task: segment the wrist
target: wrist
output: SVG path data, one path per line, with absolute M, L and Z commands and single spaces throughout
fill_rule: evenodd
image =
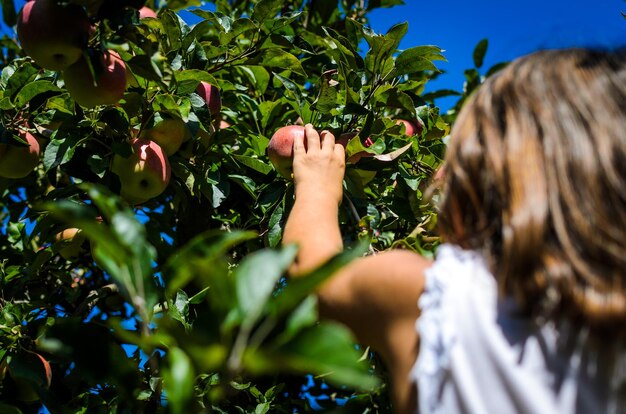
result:
M 338 195 L 323 188 L 301 187 L 297 186 L 295 190 L 295 198 L 296 202 L 302 202 L 316 206 L 333 207 L 338 208 L 342 198 L 342 191 Z

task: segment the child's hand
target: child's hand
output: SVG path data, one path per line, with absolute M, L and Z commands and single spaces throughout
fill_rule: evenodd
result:
M 344 148 L 339 144 L 335 144 L 335 137 L 329 131 L 323 131 L 320 136 L 311 124 L 306 124 L 304 137 L 297 136 L 294 141 L 294 151 L 293 170 L 295 186 L 296 199 L 301 198 L 327 199 L 340 204 L 342 197 L 342 184 L 345 168 L 345 159 Z

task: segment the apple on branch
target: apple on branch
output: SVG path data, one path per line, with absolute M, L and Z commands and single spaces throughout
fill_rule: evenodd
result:
M 184 141 L 190 139 L 191 134 L 183 120 L 178 118 L 167 118 L 160 121 L 150 128 L 143 130 L 140 134 L 140 138 L 148 139 L 157 143 L 163 150 L 167 156 L 172 155 L 178 151 Z
M 89 54 L 91 64 L 95 74 L 95 80 L 92 75 L 87 61 L 84 57 L 66 69 L 63 73 L 66 88 L 75 101 L 82 106 L 90 108 L 100 105 L 108 105 L 117 103 L 122 97 L 126 88 L 126 67 L 124 62 L 116 51 L 109 50 L 102 53 L 95 52 Z
M 76 259 L 84 252 L 83 245 L 86 239 L 84 234 L 79 228 L 69 228 L 60 232 L 55 235 L 55 242 L 63 243 L 63 247 L 60 248 L 59 253 L 64 259 L 69 260 Z
M 146 6 L 145 6 L 139 9 L 139 17 L 140 19 L 151 18 L 157 18 L 157 15 L 155 11 L 150 8 Z
M 201 81 L 197 87 L 196 92 L 206 103 L 208 107 L 213 120 L 219 120 L 222 105 L 221 101 L 221 97 L 219 89 L 215 86 L 205 81 Z
M 57 71 L 65 69 L 76 62 L 81 58 L 83 51 L 87 46 L 89 37 L 92 30 L 92 26 L 84 9 L 80 6 L 73 4 L 62 5 L 56 0 L 34 0 L 26 3 L 19 14 L 17 24 L 17 32 L 22 48 L 36 63 L 44 68 Z
M 120 179 L 121 184 L 120 195 L 130 203 L 134 205 L 143 203 L 159 195 L 165 190 L 169 183 L 170 177 L 170 165 L 167 157 L 161 148 L 156 142 L 140 138 L 136 138 L 130 142 L 132 149 L 132 154 L 127 158 L 117 154 L 114 156 L 111 167 L 111 171 L 117 175 Z
M 399 119 L 395 121 L 397 125 L 403 124 L 405 128 L 405 134 L 408 136 L 420 135 L 422 133 L 423 127 L 421 121 L 417 120 L 415 121 L 411 121 L 404 119 Z
M 268 157 L 278 173 L 285 178 L 290 178 L 292 173 L 293 155 L 293 146 L 295 138 L 298 135 L 304 137 L 304 127 L 299 125 L 290 125 L 278 129 L 271 138 L 267 148 Z
M 31 134 L 26 131 L 18 130 L 19 137 L 29 145 L 25 146 L 16 144 L 0 144 L 0 176 L 14 179 L 26 177 L 38 164 L 41 153 L 41 147 L 38 140 Z

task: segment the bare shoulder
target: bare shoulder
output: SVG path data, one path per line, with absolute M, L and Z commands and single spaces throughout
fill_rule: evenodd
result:
M 402 250 L 393 250 L 356 260 L 347 266 L 328 282 L 319 293 L 322 316 L 343 322 L 354 331 L 359 339 L 373 346 L 385 335 L 406 321 L 413 323 L 419 314 L 417 302 L 424 288 L 424 272 L 433 262 L 413 252 Z

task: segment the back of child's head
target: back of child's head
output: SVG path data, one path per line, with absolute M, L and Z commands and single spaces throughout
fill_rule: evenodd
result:
M 541 316 L 575 319 L 593 328 L 623 330 L 626 319 L 626 51 L 610 52 L 576 49 L 539 52 L 519 59 L 485 82 L 463 108 L 453 129 L 446 159 L 440 217 L 445 240 L 483 252 L 498 282 L 501 292 L 515 297 L 525 310 Z

